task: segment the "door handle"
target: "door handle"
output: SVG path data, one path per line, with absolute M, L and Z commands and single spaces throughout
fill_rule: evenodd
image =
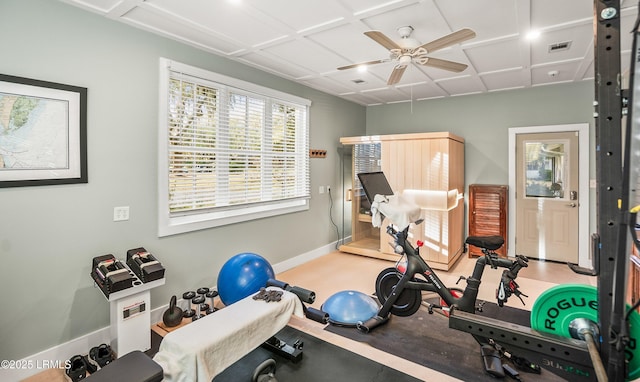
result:
M 567 206 L 573 208 L 577 207 L 577 204 L 575 203 L 570 203 L 568 204 L 567 205 Z

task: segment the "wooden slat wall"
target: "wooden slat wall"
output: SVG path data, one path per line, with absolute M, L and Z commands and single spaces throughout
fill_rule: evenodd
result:
M 453 134 L 444 132 L 347 137 L 339 138 L 342 144 L 350 145 L 380 143 L 381 147 L 381 169 L 386 175 L 394 191 L 399 192 L 405 189 L 449 190 L 456 189 L 460 192 L 464 192 L 464 139 Z M 427 223 L 414 230 L 412 241 L 421 240 L 431 243 L 433 248 L 424 247 L 422 252 L 433 268 L 447 270 L 462 252 L 464 237 L 464 202 L 460 201 L 457 208 L 450 211 L 430 211 L 425 215 L 433 231 L 429 231 L 432 238 L 427 237 L 424 231 Z M 390 238 L 386 233 L 387 222 L 383 222 L 382 229 L 373 229 L 369 216 L 367 221 L 358 212 L 359 203 L 354 199 L 352 206 L 352 241 L 341 246 L 341 251 L 396 261 L 398 258 L 389 244 Z
M 455 188 L 460 192 L 464 192 L 464 145 L 461 141 L 447 137 L 432 137 L 421 139 L 417 136 L 413 139 L 383 140 L 381 154 L 382 169 L 394 191 L 399 192 L 405 189 L 416 189 L 448 191 Z M 421 254 L 434 268 L 447 269 L 462 252 L 464 236 L 464 203 L 462 200 L 457 207 L 450 211 L 423 211 L 424 222 L 411 230 L 413 244 L 418 240 L 425 242 L 425 246 L 421 250 Z M 384 231 L 384 224 L 380 236 L 380 247 L 383 252 L 392 253 L 392 248 L 388 244 L 390 239 Z

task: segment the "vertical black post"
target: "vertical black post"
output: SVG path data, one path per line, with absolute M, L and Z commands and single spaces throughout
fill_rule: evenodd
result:
M 595 63 L 596 163 L 598 225 L 597 229 L 600 236 L 601 250 L 598 284 L 599 323 L 602 337 L 601 352 L 603 363 L 607 369 L 608 378 L 612 381 L 620 381 L 625 379 L 625 366 L 624 347 L 616 345 L 624 314 L 625 300 L 626 261 L 625 234 L 621 223 L 623 218 L 619 204 L 622 197 L 622 111 L 620 49 L 620 0 L 594 0 Z

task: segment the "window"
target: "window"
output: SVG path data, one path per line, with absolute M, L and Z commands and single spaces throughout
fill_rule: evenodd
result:
M 354 163 L 353 164 L 356 175 L 362 173 L 375 172 L 381 171 L 381 143 L 377 142 L 378 143 L 367 143 L 357 144 L 353 146 L 354 154 L 353 158 Z M 366 196 L 363 188 L 358 177 L 356 176 L 353 191 L 357 197 L 359 203 L 358 212 L 361 214 L 371 214 L 371 206 Z
M 525 159 L 525 183 L 526 197 L 559 198 L 564 198 L 565 194 L 565 190 L 568 186 L 566 177 L 567 169 L 569 155 L 567 151 L 568 147 L 568 141 L 561 140 L 552 142 L 528 141 L 524 141 Z
M 308 200 L 310 196 L 308 126 L 309 101 L 301 98 L 165 59 L 160 60 L 159 152 L 159 237 L 308 209 Z

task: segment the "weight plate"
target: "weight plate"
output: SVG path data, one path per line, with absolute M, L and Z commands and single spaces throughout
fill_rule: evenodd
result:
M 567 338 L 572 338 L 569 330 L 570 324 L 574 319 L 581 318 L 589 319 L 595 323 L 598 323 L 598 311 L 597 288 L 593 286 L 580 284 L 562 284 L 551 288 L 542 293 L 534 302 L 531 312 L 531 328 L 538 331 L 555 334 Z M 640 377 L 640 347 L 636 346 L 636 339 L 640 337 L 640 314 L 635 310 L 630 316 L 629 323 L 631 341 L 625 352 L 628 361 L 629 379 L 635 379 Z
M 637 341 L 640 337 L 640 314 L 636 309 L 630 314 L 629 321 L 629 331 L 631 340 L 625 351 L 627 360 L 629 360 L 629 379 L 632 380 L 640 378 L 640 348 Z M 629 309 L 630 305 L 627 305 L 627 309 Z
M 597 292 L 596 288 L 588 285 L 576 284 L 562 284 L 551 288 L 542 293 L 536 300 L 532 308 L 531 315 L 531 327 L 536 330 L 562 336 L 570 339 L 569 324 L 576 318 L 586 318 L 596 323 L 598 322 L 597 309 Z

